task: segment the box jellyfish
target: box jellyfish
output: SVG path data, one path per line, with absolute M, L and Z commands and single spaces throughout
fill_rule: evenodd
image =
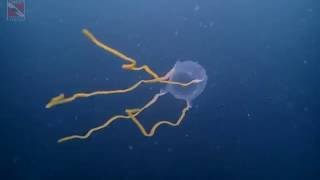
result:
M 87 93 L 84 92 L 76 93 L 66 98 L 63 93 L 51 99 L 46 106 L 46 108 L 51 108 L 58 105 L 65 104 L 80 98 L 87 98 L 93 96 L 100 95 L 117 94 L 126 93 L 134 90 L 138 87 L 143 84 L 161 83 L 166 85 L 166 89 L 161 91 L 153 96 L 154 97 L 139 108 L 125 109 L 124 114 L 116 115 L 106 120 L 104 124 L 98 126 L 90 129 L 82 135 L 72 135 L 64 137 L 58 140 L 59 143 L 77 139 L 87 139 L 95 132 L 107 127 L 117 120 L 122 119 L 131 120 L 138 128 L 143 135 L 150 137 L 154 135 L 158 127 L 162 125 L 177 126 L 181 123 L 185 116 L 187 111 L 191 108 L 191 101 L 197 97 L 204 89 L 206 84 L 207 78 L 204 68 L 197 63 L 191 61 L 177 62 L 174 67 L 164 76 L 160 76 L 147 65 L 137 66 L 136 60 L 127 56 L 119 51 L 101 42 L 90 32 L 86 29 L 81 30 L 89 40 L 97 46 L 126 62 L 122 67 L 123 69 L 131 71 L 143 71 L 150 75 L 152 79 L 141 80 L 137 82 L 125 89 L 112 90 L 98 91 Z M 160 121 L 153 125 L 149 131 L 141 124 L 137 117 L 142 112 L 153 105 L 159 98 L 168 92 L 178 99 L 186 100 L 186 105 L 182 110 L 179 118 L 175 122 L 169 121 Z

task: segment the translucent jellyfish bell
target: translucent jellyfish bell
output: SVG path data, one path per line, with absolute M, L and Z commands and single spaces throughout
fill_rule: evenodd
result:
M 199 64 L 197 62 L 189 61 L 178 61 L 172 69 L 169 75 L 169 79 L 170 81 L 186 83 L 196 79 L 202 81 L 188 86 L 184 86 L 173 84 L 167 84 L 166 86 L 166 90 L 176 98 L 179 99 L 185 100 L 189 103 L 191 104 L 191 101 L 201 94 L 205 88 L 207 81 L 207 77 L 205 69 Z

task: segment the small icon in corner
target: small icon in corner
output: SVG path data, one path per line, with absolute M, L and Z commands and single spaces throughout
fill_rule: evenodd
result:
M 26 17 L 25 16 L 25 0 L 7 0 L 7 20 L 10 21 L 24 21 Z

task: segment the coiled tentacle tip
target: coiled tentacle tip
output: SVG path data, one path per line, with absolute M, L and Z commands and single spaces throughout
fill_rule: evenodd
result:
M 46 106 L 45 106 L 47 109 L 52 107 L 60 103 L 64 98 L 65 97 L 63 93 L 57 96 L 52 98 Z

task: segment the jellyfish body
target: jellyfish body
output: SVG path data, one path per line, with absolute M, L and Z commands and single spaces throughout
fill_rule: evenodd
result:
M 205 69 L 199 64 L 197 62 L 191 61 L 178 61 L 174 66 L 170 72 L 169 75 L 169 81 L 180 82 L 184 83 L 189 82 L 193 80 L 200 80 L 200 82 L 198 83 L 192 84 L 186 87 L 174 84 L 167 84 L 166 86 L 166 90 L 176 98 L 178 99 L 185 100 L 191 105 L 191 101 L 201 94 L 205 88 L 207 81 L 207 77 Z
M 142 84 L 146 84 L 161 83 L 166 84 L 166 88 L 153 96 L 154 97 L 141 107 L 135 108 L 125 109 L 125 114 L 116 115 L 108 119 L 102 124 L 96 127 L 90 129 L 83 135 L 74 135 L 66 136 L 58 140 L 59 143 L 76 139 L 87 139 L 95 132 L 108 127 L 114 122 L 120 119 L 124 119 L 131 120 L 138 128 L 143 135 L 149 137 L 153 136 L 160 125 L 175 126 L 179 126 L 186 115 L 187 111 L 191 108 L 191 101 L 201 94 L 205 87 L 207 80 L 207 76 L 204 68 L 196 62 L 190 61 L 177 62 L 173 68 L 164 76 L 160 76 L 147 65 L 137 66 L 136 60 L 107 45 L 96 39 L 94 35 L 86 29 L 83 30 L 84 35 L 88 37 L 91 42 L 104 50 L 125 61 L 126 63 L 122 65 L 123 69 L 131 71 L 143 71 L 150 75 L 153 79 L 140 80 L 126 89 L 106 90 L 102 90 L 88 93 L 82 92 L 76 93 L 68 97 L 63 94 L 54 97 L 46 104 L 45 108 L 51 108 L 55 106 L 71 102 L 77 99 L 100 95 L 119 94 L 126 93 L 134 90 Z M 158 122 L 153 125 L 149 131 L 145 129 L 142 123 L 141 124 L 137 116 L 153 105 L 159 98 L 168 92 L 178 99 L 186 101 L 186 106 L 183 108 L 179 117 L 175 122 L 164 120 Z

